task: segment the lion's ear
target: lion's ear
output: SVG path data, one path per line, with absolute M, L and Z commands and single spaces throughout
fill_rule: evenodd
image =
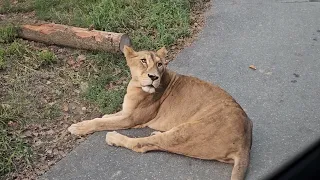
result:
M 156 54 L 162 59 L 164 59 L 167 55 L 168 52 L 165 47 L 163 47 L 157 51 Z
M 120 51 L 124 53 L 124 46 L 132 47 L 132 44 L 130 39 L 128 35 L 127 34 L 123 34 L 121 37 L 119 47 Z
M 123 52 L 126 58 L 127 57 L 131 57 L 135 55 L 135 51 L 130 47 L 126 45 L 125 44 L 123 48 Z

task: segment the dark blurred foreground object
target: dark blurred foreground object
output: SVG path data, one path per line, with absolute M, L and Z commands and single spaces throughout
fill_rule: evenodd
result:
M 277 172 L 264 180 L 320 180 L 320 138 L 316 143 L 312 144 L 308 149 L 294 159 Z

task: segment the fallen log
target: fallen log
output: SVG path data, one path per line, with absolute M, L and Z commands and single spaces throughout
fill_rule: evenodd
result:
M 20 26 L 18 36 L 24 39 L 36 41 L 41 42 L 52 45 L 52 44 L 64 46 L 81 49 L 102 51 L 111 52 L 115 53 L 123 50 L 123 45 L 131 45 L 130 39 L 128 35 L 123 33 L 118 33 L 101 31 L 69 26 L 58 24 L 50 23 L 52 24 L 28 25 L 24 25 Z

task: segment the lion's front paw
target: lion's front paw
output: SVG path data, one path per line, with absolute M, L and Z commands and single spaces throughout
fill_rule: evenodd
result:
M 120 142 L 121 143 L 124 143 L 124 141 L 126 137 L 126 136 L 120 134 L 114 131 L 112 132 L 108 132 L 106 135 L 106 142 L 108 145 L 115 146 L 121 146 Z
M 72 124 L 68 129 L 68 130 L 71 134 L 78 135 L 83 135 L 88 134 L 93 132 L 92 122 L 91 124 L 90 121 L 83 121 L 75 124 Z

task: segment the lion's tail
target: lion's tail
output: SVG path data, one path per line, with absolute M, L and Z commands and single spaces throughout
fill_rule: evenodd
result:
M 232 171 L 231 180 L 244 180 L 248 166 L 249 166 L 249 153 L 245 154 L 243 154 L 239 156 L 234 159 L 234 166 Z
M 245 176 L 246 176 L 246 172 L 248 168 L 249 164 L 250 156 L 250 151 L 252 144 L 252 133 L 253 125 L 251 120 L 249 118 L 248 120 L 248 129 L 247 136 L 248 134 L 246 145 L 243 151 L 238 154 L 234 159 L 234 166 L 232 172 L 231 180 L 244 180 Z

